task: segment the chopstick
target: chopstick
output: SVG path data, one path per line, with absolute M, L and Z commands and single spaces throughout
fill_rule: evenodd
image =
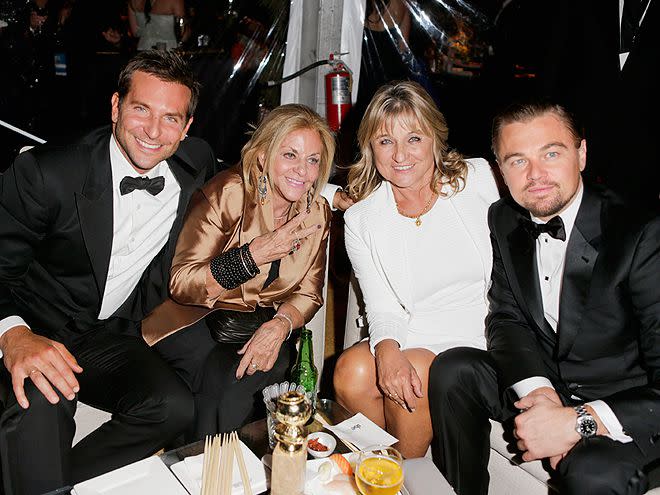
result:
M 339 439 L 350 451 L 355 452 L 359 452 L 359 449 L 353 443 L 348 440 L 342 438 L 334 432 L 333 432 Z M 332 425 L 323 417 L 321 413 L 317 411 L 314 416 L 314 420 L 315 419 L 325 428 Z
M 241 476 L 244 490 L 244 495 L 253 495 L 252 492 L 251 485 L 249 477 L 242 452 L 242 450 L 238 436 L 236 432 L 232 432 L 232 437 Z
M 231 443 L 229 434 L 223 434 L 223 457 L 225 460 L 225 475 L 221 493 L 223 495 L 231 495 L 232 489 L 234 451 L 233 444 Z
M 205 438 L 202 478 L 201 495 L 231 495 L 233 486 L 232 485 L 234 458 L 235 455 L 239 467 L 245 495 L 253 495 L 249 476 L 242 452 L 238 435 L 235 431 L 229 434 L 209 436 Z

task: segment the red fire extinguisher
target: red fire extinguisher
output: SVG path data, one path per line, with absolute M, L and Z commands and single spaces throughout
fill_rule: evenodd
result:
M 345 117 L 351 107 L 351 98 L 352 76 L 350 69 L 340 60 L 331 53 L 329 57 L 329 62 L 331 69 L 325 76 L 326 102 L 326 117 L 330 128 L 334 131 L 339 130 L 342 121 Z

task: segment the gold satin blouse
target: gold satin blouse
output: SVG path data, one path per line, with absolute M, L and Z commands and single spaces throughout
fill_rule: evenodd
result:
M 326 250 L 331 214 L 326 201 L 320 197 L 312 203 L 310 213 L 301 225 L 300 230 L 318 223 L 322 227 L 303 241 L 299 250 L 281 259 L 278 277 L 267 288 L 262 289 L 269 273 L 270 264 L 259 266 L 260 274 L 234 289 L 224 290 L 215 299 L 209 296 L 206 286 L 206 270 L 212 258 L 275 229 L 271 203 L 272 192 L 269 188 L 264 206 L 260 204 L 256 190 L 251 194 L 246 194 L 239 168 L 235 166 L 218 174 L 208 182 L 192 198 L 177 244 L 170 276 L 170 298 L 157 307 L 142 323 L 142 335 L 149 345 L 199 320 L 215 309 L 224 309 L 249 312 L 260 306 L 277 308 L 285 302 L 297 308 L 307 323 L 323 303 L 322 292 L 325 276 Z M 307 198 L 305 194 L 290 210 L 289 219 L 306 207 Z

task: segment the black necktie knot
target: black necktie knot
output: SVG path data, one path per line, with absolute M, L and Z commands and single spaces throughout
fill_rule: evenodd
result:
M 152 195 L 157 195 L 163 190 L 165 180 L 163 176 L 154 177 L 153 179 L 146 177 L 135 177 L 125 176 L 120 183 L 120 191 L 121 195 L 127 194 L 137 189 L 141 190 L 145 190 Z
M 564 241 L 566 240 L 566 234 L 563 221 L 560 216 L 555 216 L 546 223 L 544 224 L 539 224 L 534 222 L 528 218 L 523 218 L 522 223 L 523 227 L 530 235 L 534 240 L 542 233 L 546 233 L 552 237 L 559 240 Z

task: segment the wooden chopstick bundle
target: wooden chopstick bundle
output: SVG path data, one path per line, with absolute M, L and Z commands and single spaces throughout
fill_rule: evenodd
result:
M 252 495 L 251 486 L 241 449 L 237 433 L 233 432 L 229 434 L 207 436 L 205 440 L 202 478 L 201 495 L 232 495 L 232 485 L 234 456 L 236 456 L 240 471 L 245 495 Z

